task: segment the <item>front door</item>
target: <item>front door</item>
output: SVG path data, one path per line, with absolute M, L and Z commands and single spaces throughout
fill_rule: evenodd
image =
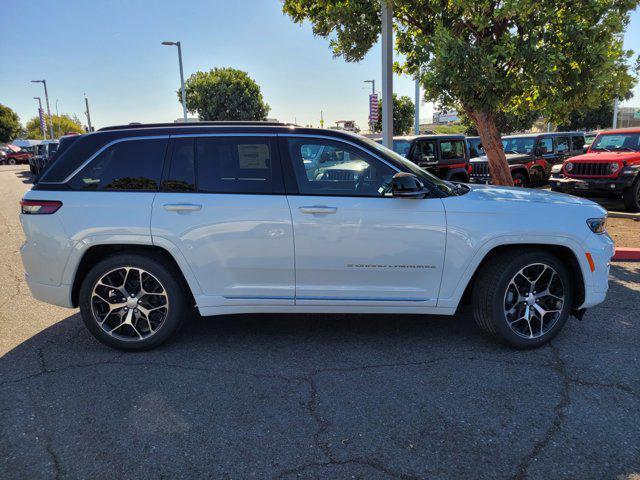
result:
M 391 177 L 398 171 L 354 144 L 322 138 L 289 136 L 280 143 L 286 162 L 288 157 L 298 193 L 288 195 L 294 229 L 296 277 L 296 305 L 348 305 L 377 306 L 386 305 L 435 306 L 441 280 L 446 238 L 446 223 L 443 205 L 439 198 L 412 199 L 394 198 L 390 196 Z M 322 150 L 327 161 L 310 162 L 306 155 Z
M 196 300 L 201 308 L 233 305 L 294 305 L 294 267 L 292 222 L 282 180 L 281 170 L 274 137 L 260 136 L 204 136 L 172 138 L 171 162 L 160 191 L 154 199 L 151 227 L 154 243 L 173 251 L 174 255 L 184 259 L 196 279 L 201 290 Z

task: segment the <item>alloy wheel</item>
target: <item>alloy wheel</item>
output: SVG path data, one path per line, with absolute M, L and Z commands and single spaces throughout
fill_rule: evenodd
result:
M 546 334 L 556 323 L 561 315 L 565 300 L 565 288 L 561 277 L 551 266 L 541 263 L 535 263 L 524 267 L 514 275 L 508 285 L 504 299 L 504 313 L 507 323 L 512 331 L 522 337 L 530 339 L 538 338 Z
M 91 307 L 94 319 L 101 328 L 108 334 L 118 339 L 126 341 L 139 341 L 149 338 L 157 332 L 167 317 L 169 310 L 169 299 L 165 288 L 156 276 L 141 268 L 127 266 L 111 270 L 104 275 L 95 283 L 91 296 Z

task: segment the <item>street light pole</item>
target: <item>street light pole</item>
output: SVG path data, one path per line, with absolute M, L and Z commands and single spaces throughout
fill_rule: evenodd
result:
M 619 102 L 618 98 L 615 98 L 614 101 L 613 115 L 612 124 L 612 128 L 615 129 L 617 128 L 618 113 L 619 107 Z
M 56 112 L 56 116 L 58 120 L 58 124 L 57 129 L 58 137 L 59 139 L 61 135 L 60 126 L 61 128 L 61 123 L 58 108 L 58 99 L 56 99 L 55 108 Z
M 393 55 L 393 43 L 392 20 L 393 16 L 392 7 L 389 0 L 381 0 L 381 12 L 382 62 L 382 129 L 383 145 L 388 148 L 392 148 L 393 142 L 393 75 L 392 69 Z
M 419 135 L 420 131 L 420 122 L 419 118 L 420 106 L 420 88 L 419 79 L 420 78 L 416 77 L 415 82 L 415 101 L 414 124 L 414 131 L 415 135 Z
M 184 82 L 183 65 L 181 47 L 181 41 L 173 42 L 165 41 L 161 44 L 169 46 L 177 46 L 178 52 L 179 62 L 179 66 L 181 85 L 181 94 L 183 110 L 184 122 L 188 122 L 187 121 L 186 94 Z
M 41 98 L 42 97 L 37 96 L 32 98 L 38 100 L 39 108 L 38 112 L 38 116 L 39 120 L 41 120 L 42 103 Z M 46 140 L 46 132 L 44 124 L 40 121 L 40 125 L 42 134 L 43 136 L 43 140 Z
M 93 131 L 91 123 L 91 120 L 90 113 L 88 100 L 85 94 L 86 115 L 88 124 L 88 131 L 91 132 Z
M 42 79 L 44 80 L 32 80 L 32 83 L 41 83 L 44 85 L 45 97 L 46 104 L 48 117 L 49 117 L 49 125 L 50 135 L 52 140 L 55 139 L 51 114 L 47 89 L 46 80 Z

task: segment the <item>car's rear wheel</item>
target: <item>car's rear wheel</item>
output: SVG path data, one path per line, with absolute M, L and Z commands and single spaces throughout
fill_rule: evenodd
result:
M 7 160 L 7 164 L 10 165 L 16 165 L 16 163 L 17 163 L 15 158 L 10 158 Z
M 532 348 L 540 346 L 551 340 L 563 327 L 571 311 L 573 300 L 573 285 L 567 268 L 557 257 L 542 249 L 534 249 L 523 254 L 516 251 L 511 251 L 492 257 L 479 273 L 474 285 L 473 296 L 473 307 L 474 317 L 479 327 L 490 335 L 511 346 L 518 348 Z
M 174 267 L 161 256 L 148 256 L 135 253 L 122 253 L 106 258 L 90 270 L 82 282 L 79 294 L 79 301 L 82 318 L 89 331 L 100 341 L 109 346 L 125 350 L 143 350 L 155 347 L 167 340 L 178 328 L 188 313 L 188 302 L 185 294 L 186 288 Z
M 631 187 L 626 190 L 623 195 L 624 204 L 626 209 L 631 212 L 636 212 L 640 211 L 640 174 L 635 180 Z

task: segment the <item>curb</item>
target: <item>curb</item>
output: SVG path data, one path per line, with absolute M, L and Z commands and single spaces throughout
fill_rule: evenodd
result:
M 632 219 L 638 221 L 640 221 L 640 213 L 629 213 L 621 212 L 609 211 L 607 215 L 611 218 L 621 218 Z
M 612 261 L 617 262 L 625 262 L 629 261 L 634 262 L 640 262 L 640 248 L 631 248 L 619 247 L 615 249 L 615 253 L 613 257 L 612 256 Z

